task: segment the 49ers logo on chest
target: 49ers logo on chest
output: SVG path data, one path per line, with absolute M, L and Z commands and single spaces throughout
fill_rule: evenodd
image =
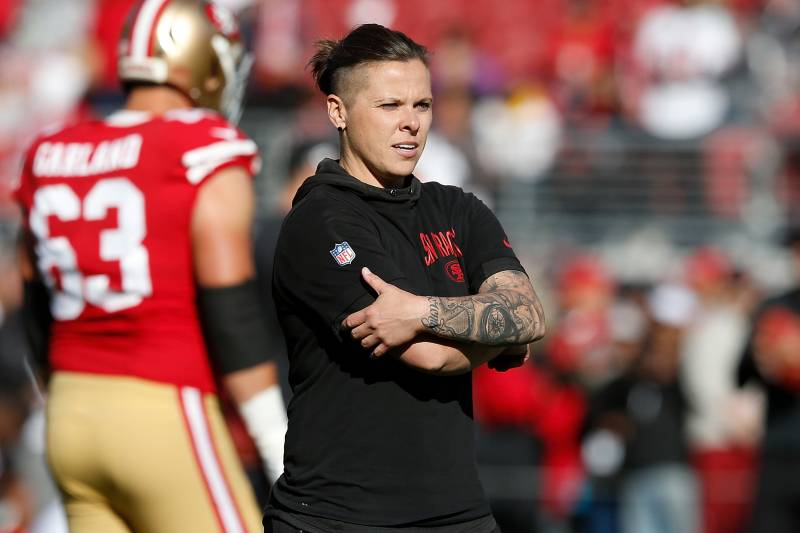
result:
M 453 281 L 459 283 L 465 283 L 464 275 L 462 267 L 458 260 L 452 260 L 445 265 L 445 271 L 448 277 Z

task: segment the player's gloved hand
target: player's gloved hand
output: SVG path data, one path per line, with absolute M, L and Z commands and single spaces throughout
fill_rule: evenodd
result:
M 367 283 L 379 296 L 371 305 L 346 317 L 342 324 L 344 328 L 351 330 L 350 335 L 375 357 L 380 357 L 389 350 L 409 343 L 424 329 L 421 320 L 428 310 L 429 306 L 426 298 L 409 293 L 385 281 L 365 267 L 362 271 L 362 276 Z
M 513 346 L 509 347 L 487 363 L 488 367 L 497 371 L 502 372 L 521 366 L 530 359 L 530 350 L 528 345 L 521 345 L 519 346 Z

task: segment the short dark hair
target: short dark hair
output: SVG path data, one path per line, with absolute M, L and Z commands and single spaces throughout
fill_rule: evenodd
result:
M 341 76 L 347 69 L 365 63 L 383 61 L 407 61 L 418 59 L 428 66 L 429 52 L 425 47 L 417 43 L 403 33 L 374 23 L 359 25 L 339 41 L 329 40 L 321 40 L 316 43 L 317 51 L 308 63 L 312 70 L 315 81 L 318 87 L 325 95 L 337 93 L 341 88 Z

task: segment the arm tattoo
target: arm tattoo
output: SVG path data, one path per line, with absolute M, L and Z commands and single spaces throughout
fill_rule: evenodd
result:
M 437 336 L 460 341 L 474 342 L 487 345 L 500 345 L 523 344 L 531 342 L 543 335 L 543 315 L 539 301 L 527 277 L 522 272 L 512 271 L 504 271 L 492 276 L 483 283 L 478 294 L 472 296 L 447 298 L 428 296 L 429 310 L 427 316 L 422 318 L 422 324 Z
M 490 304 L 483 313 L 480 331 L 483 337 L 487 339 L 502 339 L 509 338 L 516 333 L 516 327 L 510 314 L 503 306 L 496 304 Z

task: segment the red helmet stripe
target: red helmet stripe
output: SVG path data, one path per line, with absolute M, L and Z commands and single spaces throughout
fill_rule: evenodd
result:
M 169 0 L 145 0 L 139 10 L 131 32 L 130 55 L 135 58 L 142 59 L 149 56 L 152 52 L 152 39 L 159 16 Z

